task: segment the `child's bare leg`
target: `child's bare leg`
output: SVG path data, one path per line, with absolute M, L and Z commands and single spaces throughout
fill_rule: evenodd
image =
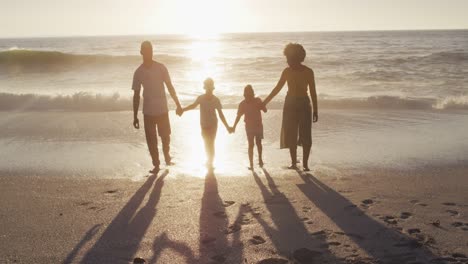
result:
M 287 168 L 292 169 L 297 169 L 297 147 L 295 146 L 289 148 L 290 152 L 291 162 L 291 166 Z
M 304 171 L 310 171 L 309 167 L 308 166 L 308 161 L 311 149 L 311 145 L 304 145 L 303 148 L 303 163 Z
M 208 163 L 209 167 L 212 167 L 213 165 L 215 154 L 215 145 L 214 138 L 210 138 L 209 142 L 208 157 Z
M 214 158 L 214 139 L 207 133 L 203 135 L 204 145 L 205 145 L 205 149 L 207 160 L 206 165 L 210 167 L 212 166 Z
M 254 142 L 254 138 L 255 137 L 247 135 L 248 141 L 248 150 L 249 162 L 250 166 L 249 169 L 252 170 L 253 170 L 253 156 Z
M 254 138 L 256 139 L 256 143 L 258 154 L 259 162 L 259 166 L 262 167 L 263 167 L 264 164 L 262 156 L 262 150 L 263 152 L 262 143 L 262 139 L 259 137 Z

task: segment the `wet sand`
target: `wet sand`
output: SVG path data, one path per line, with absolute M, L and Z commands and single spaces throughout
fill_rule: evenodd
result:
M 368 168 L 339 169 L 314 165 L 311 174 L 266 167 L 253 172 L 239 171 L 239 177 L 217 175 L 215 170 L 200 178 L 179 174 L 174 169 L 162 170 L 158 176 L 149 176 L 137 181 L 119 179 L 65 178 L 42 176 L 0 176 L 0 263 L 132 263 L 137 256 L 149 263 L 403 263 L 468 263 L 468 188 L 467 167 L 454 165 L 403 170 Z

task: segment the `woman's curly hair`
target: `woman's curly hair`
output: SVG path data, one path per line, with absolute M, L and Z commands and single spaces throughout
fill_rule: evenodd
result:
M 301 44 L 295 43 L 289 43 L 284 49 L 283 53 L 288 59 L 289 60 L 297 63 L 301 63 L 305 60 L 306 54 L 306 52 L 304 48 Z

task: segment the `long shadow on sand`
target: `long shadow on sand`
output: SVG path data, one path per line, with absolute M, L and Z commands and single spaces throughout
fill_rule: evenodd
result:
M 139 245 L 152 221 L 156 214 L 156 207 L 159 201 L 164 183 L 164 179 L 168 172 L 166 169 L 156 180 L 156 175 L 150 176 L 144 184 L 140 187 L 109 225 L 98 240 L 82 259 L 81 263 L 112 263 L 131 262 L 139 247 Z M 137 212 L 145 197 L 152 187 L 155 181 L 153 189 L 149 196 L 146 204 Z
M 351 239 L 370 256 L 380 263 L 444 263 L 443 261 L 429 262 L 437 258 L 425 245 L 431 240 L 422 234 L 418 239 L 410 237 L 379 222 L 369 216 L 347 199 L 320 181 L 310 173 L 302 173 L 298 171 L 298 173 L 304 182 L 297 187 L 330 219 L 341 229 L 341 231 Z
M 191 263 L 195 263 L 195 257 L 191 248 L 184 243 L 171 240 L 168 236 L 166 232 L 165 232 L 159 236 L 154 240 L 153 247 L 153 254 L 152 258 L 147 262 L 150 264 L 156 264 L 158 259 L 160 256 L 163 250 L 168 249 L 172 250 L 172 252 L 176 252 L 180 255 L 184 256 L 185 263 L 189 264 Z
M 270 226 L 257 212 L 253 214 L 271 240 L 277 251 L 280 255 L 289 259 L 293 258 L 299 263 L 342 263 L 342 261 L 336 258 L 333 253 L 329 250 L 326 240 L 319 236 L 315 237 L 311 236 L 304 224 L 304 220 L 299 217 L 296 211 L 291 203 L 283 193 L 279 191 L 277 186 L 267 170 L 263 169 L 268 188 L 265 185 L 257 173 L 253 172 L 254 179 L 260 189 L 266 206 L 271 216 L 274 227 Z
M 81 240 L 67 256 L 65 260 L 61 263 L 67 264 L 68 263 L 72 263 L 72 262 L 75 258 L 81 249 L 95 236 L 102 224 L 97 224 L 90 228 L 86 233 Z
M 201 203 L 199 225 L 200 231 L 200 239 L 199 243 L 200 247 L 200 252 L 199 263 L 207 263 L 211 262 L 216 263 L 221 263 L 227 260 L 232 250 L 228 242 L 227 233 L 229 221 L 223 201 L 220 196 L 218 190 L 218 185 L 216 177 L 213 170 L 209 170 L 205 178 L 204 191 Z M 230 259 L 229 262 L 235 263 L 235 261 Z

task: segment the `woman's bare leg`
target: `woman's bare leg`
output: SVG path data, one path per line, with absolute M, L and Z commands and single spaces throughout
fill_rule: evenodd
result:
M 297 147 L 295 146 L 296 147 L 291 147 L 289 148 L 290 152 L 291 162 L 291 166 L 287 168 L 292 169 L 297 169 Z
M 257 137 L 254 139 L 256 139 L 256 143 L 258 154 L 259 162 L 259 166 L 262 167 L 263 167 L 264 164 L 262 156 L 263 149 L 262 145 L 262 141 L 261 138 Z
M 310 171 L 309 167 L 308 166 L 308 161 L 311 149 L 311 145 L 304 145 L 303 148 L 303 163 L 304 171 Z
M 253 157 L 254 141 L 254 137 L 252 136 L 247 136 L 248 140 L 248 149 L 249 165 L 250 165 L 249 168 L 251 170 L 253 170 Z

